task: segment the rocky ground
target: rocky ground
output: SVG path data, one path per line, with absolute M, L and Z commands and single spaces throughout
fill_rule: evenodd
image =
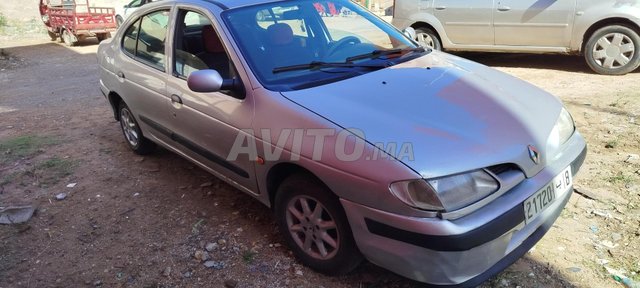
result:
M 0 225 L 0 287 L 197 287 L 206 285 L 217 287 L 416 287 L 420 285 L 368 263 L 364 264 L 351 274 L 343 277 L 328 277 L 314 272 L 298 263 L 284 245 L 268 208 L 172 153 L 160 149 L 154 154 L 144 157 L 134 156 L 125 145 L 119 128 L 97 86 L 96 43 L 91 39 L 72 49 L 49 41 L 41 35 L 29 40 L 15 39 L 0 42 L 0 152 L 0 207 L 28 204 L 37 208 L 34 216 L 24 225 Z M 640 126 L 640 73 L 612 77 L 593 74 L 579 57 L 534 55 L 462 54 L 471 59 L 489 65 L 539 86 L 559 96 L 573 115 L 579 130 L 589 142 L 589 155 L 575 182 L 576 191 L 562 215 L 550 231 L 529 254 L 483 285 L 489 287 L 616 287 L 612 274 L 625 275 L 640 282 L 640 211 Z

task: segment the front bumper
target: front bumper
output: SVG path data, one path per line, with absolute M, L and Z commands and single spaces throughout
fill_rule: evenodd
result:
M 586 145 L 583 138 L 577 132 L 562 156 L 535 176 L 525 180 L 514 188 L 479 210 L 456 220 L 445 220 L 438 218 L 422 218 L 402 216 L 363 206 L 347 200 L 341 200 L 348 217 L 354 236 L 360 250 L 367 259 L 373 263 L 411 279 L 438 286 L 466 287 L 475 286 L 508 267 L 534 246 L 550 228 L 562 211 L 572 194 L 572 189 L 557 198 L 555 202 L 530 223 L 525 226 L 523 202 L 570 164 L 575 175 L 584 161 L 586 153 Z M 496 210 L 504 211 L 507 204 L 509 208 L 507 212 L 494 215 Z

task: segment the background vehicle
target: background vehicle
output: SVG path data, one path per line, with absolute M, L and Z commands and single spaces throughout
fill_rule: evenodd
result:
M 134 0 L 129 3 L 121 7 L 116 8 L 116 21 L 118 28 L 129 15 L 140 7 L 148 3 L 150 3 L 158 0 Z
M 450 0 L 395 0 L 393 24 L 399 28 L 413 27 L 417 32 L 417 39 L 422 45 L 450 51 L 528 52 L 535 53 L 583 54 L 589 67 L 597 73 L 615 75 L 626 74 L 636 69 L 640 64 L 640 3 L 636 1 L 590 0 L 565 1 L 547 0 L 504 0 L 498 1 L 488 0 L 472 1 Z
M 40 0 L 39 8 L 42 19 L 47 28 L 51 40 L 54 41 L 60 36 L 66 45 L 71 46 L 75 45 L 79 39 L 95 36 L 100 41 L 110 37 L 110 33 L 116 31 L 115 12 L 113 8 L 103 7 L 90 7 L 88 0 L 83 1 L 67 0 Z

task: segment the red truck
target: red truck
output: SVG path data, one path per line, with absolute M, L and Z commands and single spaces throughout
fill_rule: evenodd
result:
M 117 27 L 115 19 L 115 12 L 114 8 L 100 7 L 91 7 L 88 0 L 81 1 L 69 0 L 40 0 L 39 8 L 42 19 L 47 28 L 49 35 L 54 42 L 59 36 L 65 44 L 69 46 L 74 46 L 78 41 L 88 37 L 95 37 L 100 41 L 109 38 L 112 32 L 116 31 Z

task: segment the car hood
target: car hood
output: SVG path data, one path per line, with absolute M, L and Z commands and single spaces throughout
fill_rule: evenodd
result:
M 362 132 L 366 141 L 373 145 L 381 145 L 399 160 L 425 178 L 438 177 L 505 163 L 517 164 L 528 176 L 534 175 L 544 167 L 546 142 L 562 108 L 562 103 L 555 97 L 528 83 L 483 65 L 441 52 L 433 52 L 427 55 L 404 63 L 356 77 L 322 86 L 302 90 L 282 92 L 283 96 L 343 128 L 356 129 Z M 542 155 L 542 163 L 536 164 L 530 158 L 527 145 L 534 145 Z

